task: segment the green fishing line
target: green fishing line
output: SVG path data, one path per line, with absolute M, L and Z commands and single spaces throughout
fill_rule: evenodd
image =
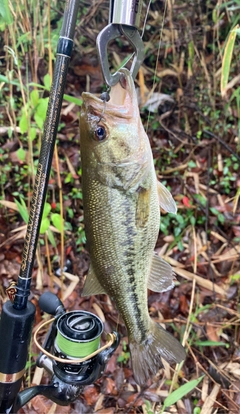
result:
M 79 342 L 67 339 L 58 331 L 56 341 L 59 348 L 64 354 L 71 356 L 71 357 L 82 358 L 89 355 L 98 349 L 100 342 L 100 336 L 96 338 L 92 341 L 87 342 Z

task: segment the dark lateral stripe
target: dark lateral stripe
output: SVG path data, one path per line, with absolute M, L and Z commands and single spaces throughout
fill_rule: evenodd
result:
M 141 336 L 141 341 L 144 341 L 146 337 L 146 331 L 144 326 L 144 322 L 142 318 L 142 313 L 141 306 L 139 306 L 139 301 L 137 289 L 136 270 L 135 264 L 136 258 L 134 258 L 135 251 L 134 247 L 134 243 L 136 234 L 135 225 L 135 211 L 133 212 L 127 198 L 123 204 L 123 207 L 125 222 L 127 238 L 123 254 L 124 258 L 124 263 L 128 276 L 128 281 L 129 287 L 128 296 L 130 300 L 134 305 L 133 316 L 137 324 L 136 328 L 137 328 Z

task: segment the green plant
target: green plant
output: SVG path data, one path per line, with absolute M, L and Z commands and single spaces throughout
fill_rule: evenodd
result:
M 217 224 L 224 224 L 225 220 L 225 218 L 223 214 L 219 212 L 216 208 L 212 207 L 210 207 L 209 211 L 210 209 L 211 213 L 215 215 L 217 219 Z
M 53 233 L 50 227 L 52 221 L 53 226 L 61 233 L 62 229 L 62 220 L 61 215 L 57 213 L 53 213 L 51 210 L 51 206 L 49 203 L 45 202 L 44 207 L 41 224 L 40 231 L 40 235 L 47 233 L 48 238 L 51 244 L 55 247 L 56 247 L 56 243 L 54 238 Z M 18 208 L 18 210 L 22 218 L 25 222 L 26 223 L 28 223 L 28 220 L 29 216 L 27 207 L 23 198 L 21 197 L 19 202 L 17 199 L 14 200 Z
M 215 341 L 207 340 L 205 341 L 197 340 L 193 343 L 197 346 L 199 346 L 200 349 L 203 353 L 203 347 L 216 347 L 223 346 L 227 348 L 228 348 L 231 346 L 227 343 L 219 341 Z
M 233 54 L 237 35 L 240 36 L 240 31 L 239 24 L 238 24 L 232 28 L 230 32 L 225 46 L 222 64 L 221 85 L 221 93 L 223 97 L 226 97 L 228 91 L 234 84 L 233 80 L 229 82 L 230 71 L 232 63 Z M 240 87 L 236 87 L 238 88 L 231 94 L 231 96 L 229 100 L 231 104 L 233 100 L 235 100 L 237 109 L 238 123 L 238 138 L 239 136 L 238 144 L 240 144 Z
M 117 361 L 122 363 L 125 364 L 129 361 L 130 356 L 130 352 L 128 351 L 127 350 L 127 345 L 126 341 L 123 340 L 122 343 L 122 351 L 120 355 L 118 356 Z
M 166 408 L 174 404 L 185 396 L 189 393 L 194 390 L 195 387 L 201 382 L 204 377 L 204 375 L 196 379 L 192 380 L 187 383 L 184 384 L 170 394 L 168 396 L 165 400 L 161 409 L 160 413 L 163 413 Z
M 183 234 L 190 225 L 195 225 L 197 220 L 196 219 L 196 211 L 190 208 L 184 211 L 180 212 L 175 215 L 170 213 L 166 215 L 162 215 L 160 225 L 160 231 L 167 235 L 172 233 L 174 236 L 174 241 L 170 244 L 170 248 L 173 248 L 176 244 L 181 252 L 183 249 L 183 244 L 182 240 L 183 238 Z
M 231 283 L 235 283 L 235 282 L 240 280 L 240 273 L 235 273 L 237 274 L 234 274 L 230 276 L 231 280 Z
M 231 192 L 233 185 L 235 182 L 237 178 L 237 174 L 239 169 L 239 164 L 236 158 L 237 157 L 232 156 L 225 159 L 224 158 L 223 165 L 223 169 L 222 174 L 223 174 L 220 180 L 220 184 L 223 188 L 226 194 L 228 194 Z
M 154 414 L 154 412 L 151 404 L 150 401 L 146 400 L 144 401 L 145 405 L 145 411 L 143 411 L 147 414 Z
M 83 248 L 81 247 L 86 244 L 86 236 L 85 231 L 83 225 L 81 225 L 77 228 L 76 237 L 76 241 L 77 251 L 79 251 Z

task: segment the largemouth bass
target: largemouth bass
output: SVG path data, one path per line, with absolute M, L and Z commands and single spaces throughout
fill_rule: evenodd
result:
M 149 376 L 156 373 L 162 365 L 161 357 L 170 363 L 180 363 L 185 357 L 185 352 L 181 344 L 158 324 L 151 320 L 148 311 L 147 288 L 159 292 L 169 289 L 173 284 L 173 273 L 170 265 L 153 252 L 158 237 L 160 218 L 160 210 L 159 205 L 169 212 L 176 212 L 176 205 L 171 195 L 166 188 L 157 181 L 150 144 L 141 122 L 134 83 L 128 69 L 122 69 L 121 81 L 111 89 L 110 102 L 105 102 L 89 93 L 82 93 L 83 103 L 80 119 L 80 132 L 82 171 L 82 187 L 87 245 L 90 255 L 90 267 L 82 295 L 108 294 L 115 303 L 127 327 L 133 372 L 136 382 L 143 386 Z

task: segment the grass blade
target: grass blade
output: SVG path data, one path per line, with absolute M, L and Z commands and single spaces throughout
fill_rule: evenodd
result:
M 0 2 L 0 14 L 2 17 L 5 23 L 8 25 L 12 24 L 13 20 L 13 17 L 9 7 L 8 0 L 4 0 Z
M 21 202 L 20 202 L 16 199 L 14 199 L 14 201 L 16 204 L 18 208 L 18 210 L 22 218 L 25 222 L 27 225 L 29 216 L 28 212 L 27 207 L 23 199 L 21 197 Z
M 238 31 L 239 25 L 236 25 L 230 32 L 225 48 L 224 53 L 222 65 L 221 84 L 221 93 L 223 97 L 226 93 L 226 89 L 228 82 L 230 70 L 232 60 L 232 56 L 236 37 Z
M 162 411 L 164 411 L 165 408 L 170 406 L 174 404 L 181 399 L 187 394 L 193 390 L 202 380 L 204 377 L 204 375 L 199 378 L 188 382 L 183 385 L 176 390 L 171 393 L 165 400 L 164 402 Z

